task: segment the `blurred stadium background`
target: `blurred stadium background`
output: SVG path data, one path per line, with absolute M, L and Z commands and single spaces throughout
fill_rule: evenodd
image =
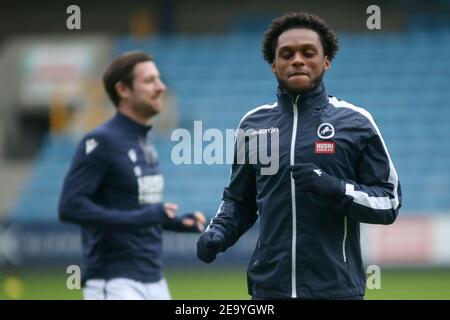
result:
M 180 203 L 182 212 L 198 208 L 211 217 L 216 213 L 223 188 L 228 183 L 229 165 L 174 165 L 170 159 L 171 148 L 177 143 L 169 140 L 173 128 L 193 129 L 194 120 L 203 120 L 203 128 L 234 129 L 244 113 L 255 106 L 275 101 L 275 81 L 261 54 L 262 37 L 272 18 L 287 11 L 304 10 L 320 15 L 338 32 L 341 48 L 325 80 L 329 93 L 363 107 L 373 114 L 384 136 L 402 183 L 404 204 L 397 222 L 391 226 L 363 226 L 362 244 L 367 265 L 374 264 L 381 266 L 381 290 L 367 290 L 367 299 L 450 299 L 450 0 L 423 1 L 380 0 L 382 29 L 370 31 L 366 29 L 366 9 L 372 1 L 243 1 L 170 0 L 150 1 L 129 0 L 121 3 L 76 1 L 81 10 L 81 30 L 67 30 L 66 25 L 68 3 L 22 1 L 0 5 L 0 254 L 0 299 L 80 299 L 82 291 L 66 289 L 66 267 L 80 262 L 80 240 L 77 227 L 59 224 L 56 209 L 62 183 L 76 143 L 82 134 L 115 112 L 102 89 L 101 76 L 112 57 L 124 51 L 140 49 L 152 54 L 170 90 L 166 97 L 165 110 L 158 118 L 153 138 L 159 151 L 166 182 L 165 199 Z M 253 230 L 211 266 L 206 267 L 195 260 L 195 236 L 167 233 L 164 244 L 164 258 L 167 276 L 174 299 L 247 299 L 245 270 L 256 239 L 257 230 Z

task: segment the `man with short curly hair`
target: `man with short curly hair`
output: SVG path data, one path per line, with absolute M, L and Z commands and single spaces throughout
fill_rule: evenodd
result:
M 274 20 L 264 39 L 263 54 L 279 83 L 276 103 L 255 108 L 245 115 L 238 126 L 240 130 L 253 132 L 245 143 L 253 137 L 277 139 L 279 148 L 279 168 L 275 174 L 264 175 L 260 169 L 268 165 L 262 161 L 245 163 L 233 162 L 230 185 L 225 189 L 218 212 L 197 242 L 197 257 L 208 264 L 214 260 L 217 254 L 230 247 L 260 218 L 260 232 L 257 244 L 248 269 L 248 290 L 253 299 L 363 299 L 365 292 L 365 276 L 360 245 L 360 223 L 389 224 L 394 222 L 401 206 L 401 190 L 397 174 L 379 130 L 369 112 L 337 98 L 327 95 L 322 79 L 338 49 L 338 42 L 335 32 L 319 17 L 306 13 L 287 13 Z M 250 144 L 241 149 L 237 138 L 235 153 L 245 152 L 246 160 L 268 145 L 257 144 L 258 151 Z

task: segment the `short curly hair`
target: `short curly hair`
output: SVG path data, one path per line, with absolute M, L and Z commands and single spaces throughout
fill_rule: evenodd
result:
M 336 33 L 327 25 L 323 19 L 315 15 L 304 12 L 289 12 L 273 20 L 269 30 L 265 33 L 262 50 L 264 58 L 269 64 L 272 64 L 275 58 L 275 52 L 279 36 L 284 32 L 290 29 L 299 28 L 303 28 L 310 29 L 318 33 L 320 37 L 321 43 L 324 50 L 324 54 L 328 56 L 331 62 L 339 48 L 338 39 Z

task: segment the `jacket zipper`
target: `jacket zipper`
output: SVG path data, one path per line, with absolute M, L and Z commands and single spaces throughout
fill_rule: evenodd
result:
M 343 258 L 344 262 L 347 262 L 346 255 L 345 245 L 347 236 L 347 218 L 345 215 L 344 220 L 344 233 L 342 245 L 343 254 Z
M 296 281 L 296 248 L 297 230 L 296 225 L 297 221 L 296 208 L 295 183 L 291 171 L 291 184 L 292 206 L 292 267 L 291 282 L 292 287 L 292 291 L 291 298 L 297 298 Z M 290 158 L 290 164 L 294 166 L 295 160 L 295 147 L 297 130 L 298 120 L 298 112 L 297 103 L 300 96 L 298 94 L 293 105 L 293 112 L 294 116 L 293 123 L 293 128 L 291 141 Z

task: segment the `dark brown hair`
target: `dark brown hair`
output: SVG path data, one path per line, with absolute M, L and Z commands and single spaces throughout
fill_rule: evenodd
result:
M 133 70 L 135 65 L 141 62 L 153 61 L 152 57 L 148 54 L 141 51 L 130 51 L 122 54 L 115 58 L 106 70 L 103 76 L 103 81 L 105 89 L 113 104 L 117 107 L 119 103 L 120 98 L 115 88 L 116 82 L 122 82 L 127 86 L 132 89 L 133 77 Z
M 275 57 L 275 52 L 279 36 L 284 32 L 290 29 L 299 28 L 306 28 L 314 31 L 319 35 L 324 52 L 324 55 L 328 56 L 330 62 L 334 57 L 339 48 L 337 36 L 335 32 L 319 17 L 315 15 L 303 12 L 290 12 L 292 13 L 287 13 L 278 18 L 274 19 L 269 29 L 264 35 L 263 48 L 262 50 L 264 58 L 269 64 L 272 64 Z

